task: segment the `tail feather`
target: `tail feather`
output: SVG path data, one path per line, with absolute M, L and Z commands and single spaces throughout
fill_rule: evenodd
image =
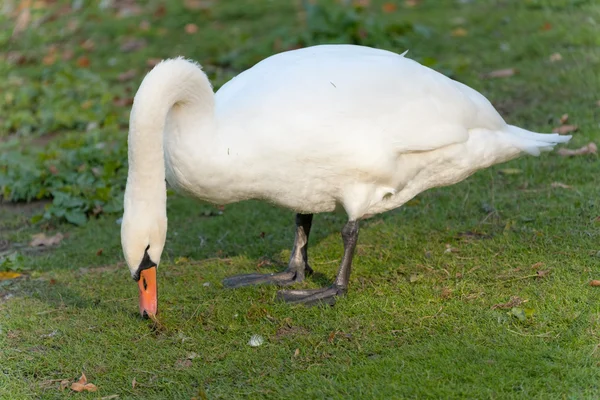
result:
M 537 156 L 543 151 L 551 151 L 558 143 L 566 143 L 571 139 L 572 135 L 560 135 L 555 133 L 551 134 L 544 134 L 532 132 L 509 124 L 507 132 L 511 135 L 513 140 L 511 140 L 515 146 L 519 148 L 523 151 L 532 155 Z

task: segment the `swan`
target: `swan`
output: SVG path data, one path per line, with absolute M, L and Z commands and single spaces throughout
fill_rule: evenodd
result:
M 351 45 L 322 45 L 280 53 L 267 58 L 230 80 L 216 94 L 199 64 L 182 58 L 163 60 L 145 76 L 135 96 L 131 112 L 128 139 L 128 168 L 121 233 L 123 253 L 132 276 L 139 286 L 139 308 L 142 316 L 154 316 L 158 310 L 156 274 L 167 234 L 166 183 L 181 193 L 216 204 L 224 204 L 251 199 L 261 199 L 296 212 L 295 240 L 288 267 L 281 273 L 240 275 L 223 280 L 226 288 L 271 283 L 286 286 L 303 280 L 312 270 L 308 263 L 307 246 L 314 213 L 331 212 L 339 205 L 347 212 L 348 220 L 341 232 L 344 249 L 338 272 L 331 286 L 314 290 L 281 290 L 277 297 L 291 303 L 334 303 L 336 297 L 346 293 L 361 219 L 399 207 L 426 189 L 458 183 L 480 169 L 515 158 L 525 153 L 535 156 L 569 140 L 570 136 L 535 133 L 507 124 L 487 99 L 476 91 L 399 54 L 373 48 Z

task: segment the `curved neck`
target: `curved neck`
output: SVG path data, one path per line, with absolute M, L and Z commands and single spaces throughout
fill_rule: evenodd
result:
M 126 211 L 130 202 L 141 202 L 148 206 L 150 202 L 163 209 L 166 205 L 166 195 L 164 146 L 167 118 L 193 119 L 201 123 L 213 121 L 214 117 L 214 94 L 209 81 L 199 65 L 181 58 L 161 62 L 145 77 L 135 97 L 131 113 L 128 146 L 129 169 L 124 206 Z

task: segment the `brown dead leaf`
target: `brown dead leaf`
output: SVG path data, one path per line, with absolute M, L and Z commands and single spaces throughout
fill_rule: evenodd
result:
M 213 4 L 213 2 L 208 0 L 184 0 L 184 7 L 189 10 L 205 10 L 211 8 Z
M 537 272 L 537 276 L 538 278 L 542 278 L 548 276 L 550 274 L 550 270 L 538 270 Z
M 464 37 L 468 35 L 468 31 L 465 28 L 461 27 L 457 27 L 451 31 L 451 36 L 454 37 Z
M 553 182 L 551 185 L 552 188 L 557 188 L 570 189 L 573 187 L 560 182 Z
M 121 52 L 131 52 L 136 51 L 146 46 L 147 43 L 145 39 L 139 38 L 130 38 L 124 41 L 120 48 Z
M 526 302 L 518 296 L 512 296 L 508 302 L 504 303 L 495 304 L 492 308 L 493 309 L 508 309 L 519 306 L 520 305 L 525 302 Z
M 32 247 L 43 246 L 52 246 L 57 245 L 61 242 L 65 235 L 59 232 L 52 236 L 47 237 L 45 233 L 41 233 L 32 235 L 32 241 L 28 244 Z
M 81 68 L 86 68 L 90 66 L 90 61 L 88 57 L 86 56 L 81 56 L 77 59 L 76 64 L 77 66 Z
M 82 374 L 78 381 L 71 384 L 71 390 L 78 392 L 86 391 L 93 392 L 97 391 L 97 389 L 96 385 L 87 382 L 87 378 L 83 372 L 82 373 Z
M 159 18 L 165 17 L 167 10 L 164 4 L 160 4 L 157 8 L 154 13 L 154 17 Z
M 545 264 L 542 262 L 538 262 L 532 265 L 531 266 L 532 269 L 538 269 Z
M 562 60 L 562 55 L 559 53 L 554 53 L 550 55 L 549 60 L 552 62 L 557 62 Z
M 132 389 L 136 389 L 135 388 L 137 384 L 136 378 L 134 377 L 132 381 Z
M 556 126 L 553 130 L 553 133 L 566 134 L 576 131 L 577 131 L 578 127 L 577 125 L 562 125 L 557 127 Z
M 60 390 L 63 391 L 69 386 L 70 381 L 66 379 L 65 380 L 61 380 L 60 385 Z
M 17 18 L 15 24 L 12 34 L 13 38 L 18 36 L 21 33 L 27 29 L 31 21 L 31 10 L 28 4 L 20 13 Z
M 517 72 L 518 71 L 514 68 L 505 68 L 507 69 L 502 69 L 493 71 L 489 73 L 483 75 L 483 77 L 488 78 L 503 78 L 510 77 L 516 74 Z
M 14 279 L 19 277 L 23 275 L 20 273 L 8 271 L 3 271 L 5 272 L 0 272 L 0 281 Z
M 395 12 L 397 8 L 396 4 L 391 2 L 387 2 L 382 5 L 382 11 L 385 13 L 391 13 Z
M 590 281 L 590 286 L 596 287 L 600 287 L 600 280 L 594 280 Z
M 552 29 L 552 24 L 548 22 L 545 22 L 541 28 L 541 30 L 547 31 Z
M 574 156 L 590 154 L 597 154 L 597 146 L 595 143 L 591 142 L 590 143 L 578 149 L 570 149 L 562 148 L 557 151 L 558 154 L 562 156 Z
M 184 29 L 187 34 L 194 34 L 198 31 L 198 27 L 197 25 L 192 23 L 187 23 L 189 24 L 186 24 Z
M 146 65 L 151 68 L 152 68 L 162 61 L 162 59 L 158 58 L 151 58 L 146 60 Z
M 137 76 L 137 72 L 135 69 L 131 69 L 118 75 L 118 80 L 121 82 L 129 81 L 130 80 Z
M 561 125 L 567 124 L 565 123 L 568 121 L 569 115 L 566 113 L 561 116 L 559 121 Z
M 300 353 L 300 351 L 298 347 L 297 349 L 295 349 L 294 353 L 294 357 L 297 357 Z
M 178 368 L 182 369 L 184 368 L 188 368 L 192 366 L 192 362 L 191 360 L 186 358 L 187 359 L 181 359 L 176 361 L 175 363 L 175 367 Z

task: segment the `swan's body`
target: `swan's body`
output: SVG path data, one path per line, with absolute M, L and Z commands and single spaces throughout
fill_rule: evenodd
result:
M 268 58 L 228 82 L 214 95 L 205 75 L 196 64 L 180 59 L 166 61 L 156 66 L 145 78 L 135 98 L 130 127 L 130 169 L 125 201 L 123 240 L 126 257 L 132 273 L 139 273 L 143 252 L 130 250 L 136 219 L 149 214 L 164 222 L 164 229 L 143 223 L 143 232 L 159 231 L 153 235 L 160 240 L 153 246 L 152 232 L 142 235 L 148 238 L 141 247 L 151 246 L 147 251 L 150 260 L 159 261 L 166 230 L 164 177 L 176 189 L 206 201 L 222 204 L 249 199 L 263 199 L 303 214 L 332 211 L 339 204 L 345 209 L 351 222 L 398 207 L 426 189 L 458 183 L 479 169 L 515 158 L 523 153 L 536 155 L 570 138 L 553 134 L 537 134 L 506 124 L 487 99 L 472 89 L 400 55 L 386 51 L 351 45 L 325 45 L 282 53 Z

